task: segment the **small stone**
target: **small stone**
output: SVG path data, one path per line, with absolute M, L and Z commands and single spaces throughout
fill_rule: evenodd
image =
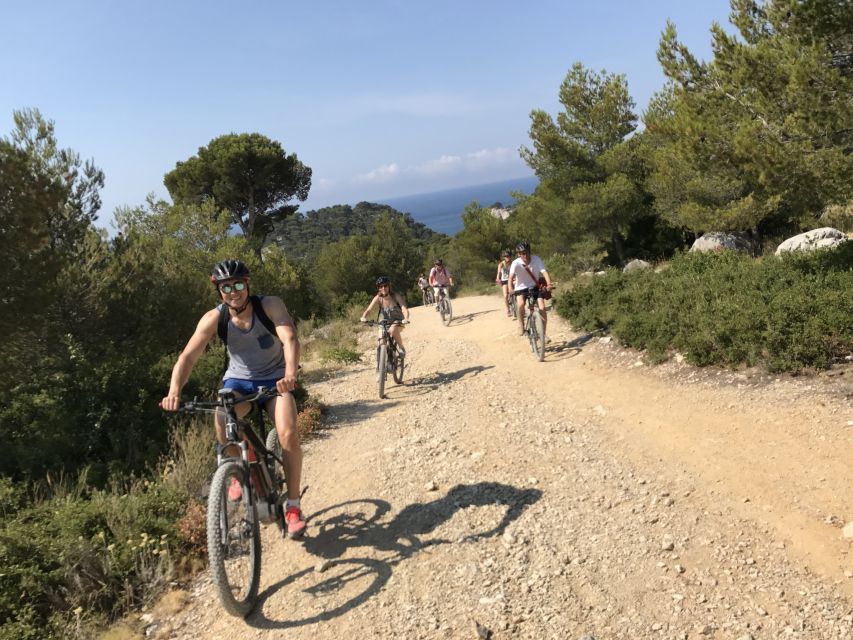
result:
M 437 490 L 437 486 L 435 482 L 434 481 L 430 481 L 426 483 L 425 487 L 424 487 L 426 491 L 435 491 Z
M 842 538 L 848 540 L 853 539 L 853 520 L 844 526 L 842 530 Z
M 330 560 L 326 559 L 316 564 L 314 570 L 318 573 L 322 573 L 328 570 L 332 565 L 332 561 Z
M 672 551 L 674 548 L 674 542 L 671 537 L 666 536 L 662 541 L 661 546 L 661 550 L 666 551 Z

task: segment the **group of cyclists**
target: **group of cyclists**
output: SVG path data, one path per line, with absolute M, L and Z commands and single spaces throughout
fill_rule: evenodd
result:
M 273 296 L 254 296 L 250 294 L 250 275 L 248 267 L 240 260 L 224 260 L 215 266 L 209 278 L 219 297 L 218 305 L 203 315 L 172 369 L 169 390 L 159 405 L 166 411 L 178 411 L 181 404 L 181 393 L 196 363 L 213 337 L 219 334 L 226 346 L 227 365 L 223 377 L 223 387 L 233 389 L 241 395 L 252 394 L 262 387 L 276 389 L 279 395 L 259 402 L 273 422 L 282 448 L 287 488 L 285 519 L 287 536 L 292 539 L 302 538 L 306 525 L 300 502 L 302 452 L 296 423 L 297 411 L 292 392 L 295 388 L 300 355 L 300 347 L 294 322 L 281 298 Z M 516 247 L 517 258 L 511 261 L 511 253 L 505 250 L 497 267 L 496 280 L 503 288 L 503 298 L 508 318 L 512 316 L 509 305 L 510 296 L 535 296 L 544 321 L 546 317 L 544 299 L 538 295 L 540 291 L 552 289 L 552 281 L 540 257 L 531 254 L 529 242 L 521 242 Z M 377 292 L 360 318 L 366 322 L 368 314 L 377 309 L 384 319 L 395 322 L 390 331 L 398 347 L 398 354 L 404 357 L 406 352 L 401 338 L 403 321 L 409 321 L 409 310 L 403 296 L 394 290 L 389 276 L 379 276 L 375 281 Z M 434 290 L 436 303 L 442 288 L 454 286 L 454 278 L 441 259 L 436 259 L 427 278 L 421 272 L 417 284 L 423 293 L 428 287 Z M 226 444 L 223 414 L 215 415 L 216 437 L 220 444 Z M 236 482 L 229 492 L 229 499 L 240 500 L 240 487 Z M 237 416 L 244 417 L 251 407 L 246 402 L 237 405 Z M 518 304 L 518 321 L 524 335 L 524 304 Z

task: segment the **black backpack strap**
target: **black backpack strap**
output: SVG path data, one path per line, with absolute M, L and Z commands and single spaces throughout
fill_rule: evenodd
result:
M 265 311 L 262 304 L 263 296 L 252 295 L 250 299 L 253 305 L 253 309 L 255 314 L 262 324 L 273 336 L 277 337 L 276 329 L 274 324 L 268 316 Z
M 228 324 L 230 317 L 228 306 L 223 303 L 218 305 L 219 314 L 219 318 L 217 330 L 218 336 L 224 345 L 227 346 Z

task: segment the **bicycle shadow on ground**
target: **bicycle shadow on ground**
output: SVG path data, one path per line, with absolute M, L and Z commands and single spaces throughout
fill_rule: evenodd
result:
M 474 312 L 467 314 L 456 316 L 453 317 L 448 326 L 454 326 L 468 323 L 472 322 L 474 318 L 478 316 L 487 314 L 496 313 L 496 310 L 488 310 L 486 311 Z
M 316 579 L 310 580 L 315 568 L 304 569 L 270 586 L 261 594 L 255 611 L 246 618 L 247 624 L 258 629 L 283 629 L 301 627 L 332 619 L 345 614 L 377 594 L 391 577 L 394 567 L 425 548 L 449 543 L 464 544 L 502 535 L 510 524 L 521 516 L 525 509 L 539 500 L 543 492 L 537 489 L 522 489 L 495 482 L 482 482 L 471 485 L 455 485 L 444 497 L 425 503 L 415 503 L 407 506 L 388 522 L 382 520 L 392 509 L 386 501 L 375 499 L 354 500 L 331 506 L 311 515 L 309 519 L 309 535 L 303 543 L 308 552 L 317 557 L 323 569 Z M 293 586 L 304 578 L 314 583 L 300 591 L 316 598 L 331 597 L 358 581 L 366 584 L 353 596 L 337 605 L 301 619 L 273 620 L 264 615 L 264 604 L 281 590 Z M 432 533 L 459 512 L 470 507 L 494 505 L 506 507 L 503 517 L 490 529 L 454 540 L 438 539 L 422 540 L 418 537 Z M 385 557 L 344 557 L 349 550 L 366 547 L 370 554 L 386 554 Z
M 431 391 L 445 384 L 459 380 L 466 376 L 471 375 L 475 376 L 486 370 L 494 368 L 494 365 L 477 365 L 449 373 L 437 372 L 424 376 L 412 379 L 409 384 L 417 386 L 425 386 Z
M 564 358 L 574 357 L 580 354 L 583 347 L 599 334 L 602 331 L 595 331 L 584 334 L 578 336 L 572 340 L 546 345 L 546 354 L 551 354 L 561 356 Z

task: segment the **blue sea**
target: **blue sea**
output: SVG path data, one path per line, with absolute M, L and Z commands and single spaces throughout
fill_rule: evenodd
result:
M 499 202 L 505 207 L 515 203 L 509 192 L 521 192 L 525 194 L 531 194 L 538 183 L 538 177 L 530 176 L 524 178 L 447 190 L 379 200 L 376 202 L 388 205 L 404 213 L 409 213 L 415 219 L 435 231 L 453 235 L 460 231 L 463 227 L 461 215 L 467 205 L 476 200 L 481 206 L 486 207 Z

